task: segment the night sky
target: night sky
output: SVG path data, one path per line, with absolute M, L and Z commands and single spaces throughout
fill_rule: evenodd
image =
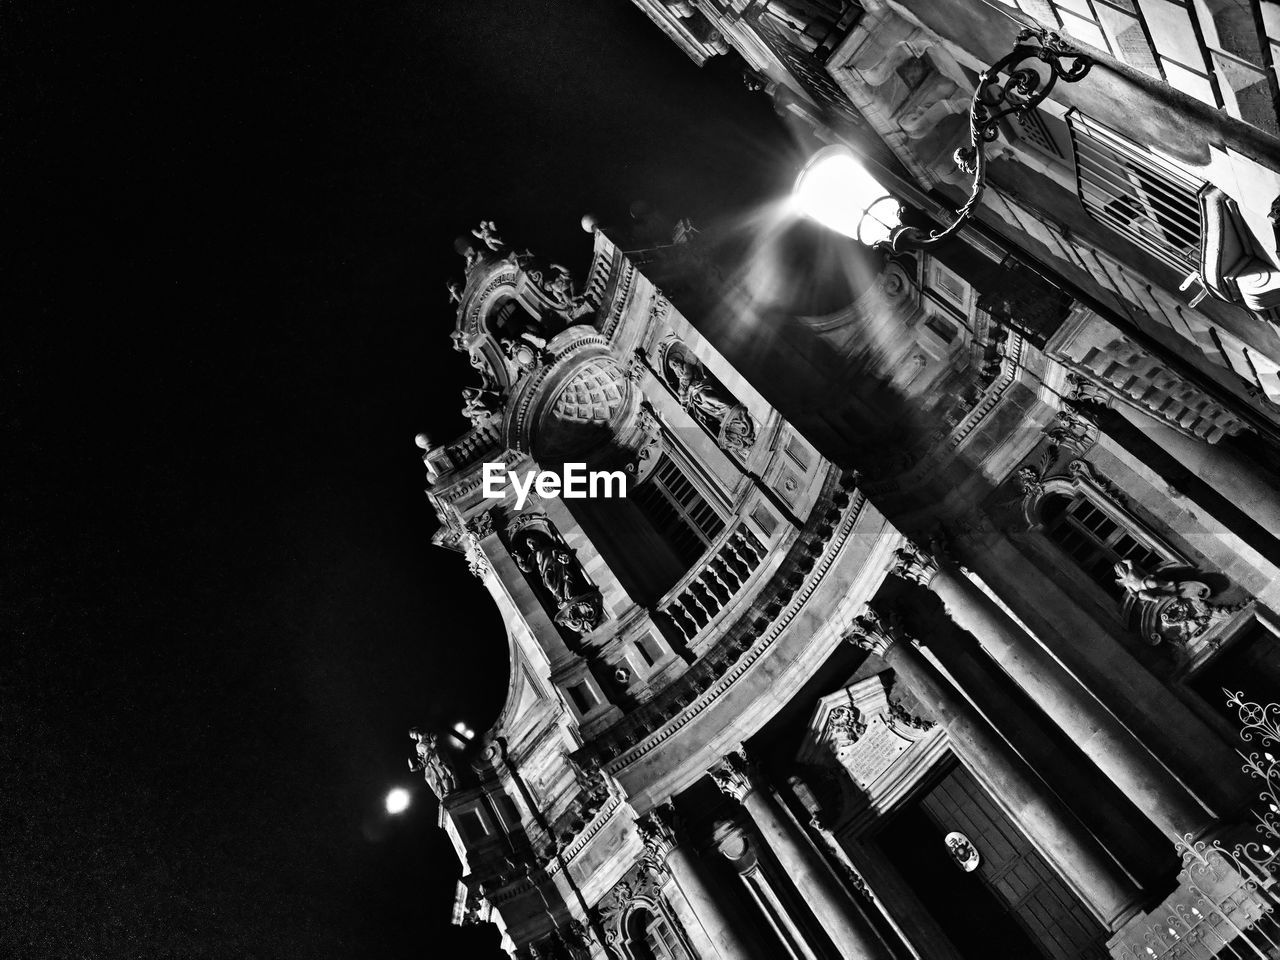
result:
M 483 218 L 495 219 L 504 238 L 585 271 L 591 242 L 577 222 L 589 210 L 610 222 L 636 197 L 705 222 L 786 188 L 794 157 L 765 97 L 746 93 L 729 61 L 698 70 L 626 0 L 418 0 L 414 2 L 230 6 L 6 5 L 0 13 L 5 224 L 22 252 L 6 257 L 3 289 L 4 567 L 0 653 L 0 956 L 21 958 L 500 957 L 491 927 L 455 931 L 447 924 L 457 866 L 422 784 L 408 813 L 393 822 L 381 810 L 387 787 L 407 784 L 408 726 L 462 720 L 485 729 L 505 695 L 506 641 L 494 606 L 459 556 L 434 548 L 416 432 L 446 441 L 462 431 L 460 390 L 474 375 L 447 343 L 452 316 L 444 284 L 463 270 L 451 241 Z

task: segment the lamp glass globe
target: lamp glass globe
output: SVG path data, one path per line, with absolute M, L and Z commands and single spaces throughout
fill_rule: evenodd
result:
M 868 243 L 888 238 L 888 233 L 897 223 L 897 203 L 885 204 L 887 192 L 848 149 L 839 145 L 822 149 L 812 157 L 798 176 L 793 192 L 794 203 L 800 213 L 843 235 Z M 877 214 L 873 222 L 865 222 L 874 207 Z

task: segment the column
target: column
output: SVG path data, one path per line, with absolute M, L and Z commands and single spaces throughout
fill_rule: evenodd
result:
M 717 828 L 716 833 L 722 835 L 716 845 L 720 852 L 735 868 L 752 898 L 777 936 L 789 960 L 818 960 L 806 937 L 778 897 L 776 892 L 762 871 L 754 845 L 741 827 L 726 825 Z
M 982 779 L 992 784 L 1030 840 L 1054 865 L 1109 930 L 1116 930 L 1137 911 L 1139 890 L 1089 832 L 1019 758 L 1013 750 L 922 654 L 915 640 L 908 636 L 894 615 L 881 620 L 870 608 L 855 623 L 851 641 L 881 657 L 895 671 L 895 675 L 927 706 L 947 733 L 956 755 Z
M 1186 791 L 1180 782 L 1092 695 L 1061 664 L 953 564 L 938 561 L 911 543 L 899 551 L 896 574 L 930 588 L 941 600 L 952 619 L 977 639 L 979 644 L 1041 708 L 1159 829 L 1175 841 L 1188 835 L 1198 837 L 1212 826 L 1214 817 Z
M 1229 449 L 1191 437 L 1126 404 L 1117 404 L 1117 413 L 1168 453 L 1183 466 L 1251 519 L 1274 539 L 1280 540 L 1280 496 L 1276 481 L 1258 466 L 1232 453 Z
M 1175 859 L 1172 847 L 1164 842 L 1162 834 L 1114 783 L 1079 748 L 989 656 L 983 654 L 976 641 L 940 610 L 924 619 L 914 620 L 919 635 L 927 636 L 929 652 L 951 681 L 1029 766 L 1048 784 L 1115 858 L 1144 886 L 1163 877 Z
M 758 776 L 751 772 L 745 755 L 740 747 L 710 770 L 709 774 L 722 792 L 740 802 L 750 815 L 763 841 L 771 850 L 801 896 L 809 905 L 842 957 L 852 960 L 892 960 L 892 955 L 797 824 L 779 808 L 776 800 L 758 782 Z
M 638 823 L 641 838 L 650 856 L 659 864 L 664 864 L 671 873 L 721 960 L 751 960 L 756 956 L 739 926 L 724 911 L 715 892 L 702 875 L 702 868 L 681 837 L 677 836 L 674 809 L 668 804 L 652 811 Z

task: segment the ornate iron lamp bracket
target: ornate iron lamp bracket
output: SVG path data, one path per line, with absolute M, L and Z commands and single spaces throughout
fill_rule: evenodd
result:
M 1026 28 L 1018 33 L 1014 50 L 982 73 L 971 103 L 970 116 L 970 145 L 958 148 L 953 156 L 957 166 L 973 178 L 970 197 L 956 213 L 953 221 L 942 229 L 926 234 L 918 228 L 904 225 L 896 227 L 888 240 L 879 244 L 896 253 L 929 247 L 954 234 L 974 213 L 986 188 L 987 168 L 986 145 L 999 137 L 1001 120 L 1011 115 L 1028 116 L 1051 92 L 1058 81 L 1073 83 L 1085 78 L 1095 61 L 1074 47 L 1055 32 L 1042 28 Z M 1018 66 L 1029 60 L 1039 60 L 1049 67 L 1047 79 L 1033 66 Z M 1004 73 L 1009 80 L 1003 84 L 998 81 Z

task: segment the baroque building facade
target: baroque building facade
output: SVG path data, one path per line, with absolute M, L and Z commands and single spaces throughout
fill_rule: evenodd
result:
M 462 554 L 504 615 L 511 664 L 506 704 L 491 729 L 464 744 L 443 731 L 415 731 L 416 754 L 463 867 L 454 919 L 495 923 L 511 956 L 675 960 L 1272 957 L 1280 948 L 1271 863 L 1278 856 L 1268 702 L 1280 700 L 1280 501 L 1271 200 L 1278 192 L 1271 4 L 1117 2 L 909 3 L 832 0 L 636 0 L 694 59 L 733 54 L 810 143 L 841 141 L 856 149 L 923 222 L 945 223 L 967 185 L 950 171 L 976 75 L 1024 27 L 1069 27 L 1100 64 L 1002 137 L 978 220 L 926 254 L 888 256 L 839 247 L 859 280 L 821 307 L 774 298 L 760 277 L 790 260 L 723 246 L 687 227 L 641 243 L 590 222 L 595 253 L 580 283 L 568 269 L 509 246 L 487 221 L 466 242 L 453 341 L 480 377 L 464 394 L 471 430 L 444 445 L 420 436 L 440 545 Z M 577 462 L 627 477 L 627 497 L 484 496 L 485 463 L 519 473 Z M 1192 199 L 1173 224 L 1174 182 Z M 780 246 L 804 240 L 801 226 L 781 229 Z

